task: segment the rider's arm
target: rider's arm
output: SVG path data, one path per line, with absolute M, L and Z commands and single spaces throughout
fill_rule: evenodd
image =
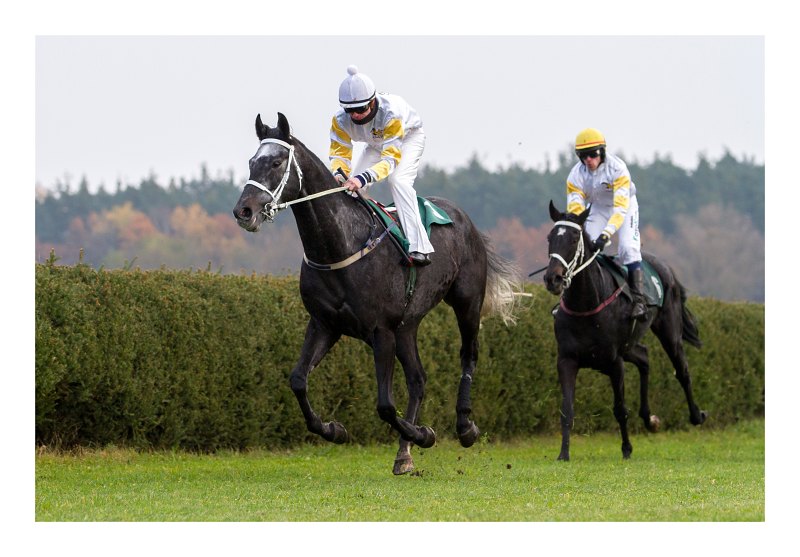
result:
M 344 128 L 335 115 L 332 121 L 330 133 L 330 148 L 329 155 L 331 172 L 336 173 L 340 168 L 346 175 L 350 175 L 353 147 L 351 136 Z
M 576 166 L 570 173 L 567 179 L 566 185 L 567 197 L 567 213 L 580 214 L 586 209 L 586 194 L 582 188 L 583 183 L 579 174 Z
M 355 177 L 362 182 L 362 185 L 379 181 L 387 177 L 392 173 L 399 163 L 402 155 L 401 151 L 404 132 L 402 121 L 394 117 L 388 121 L 383 131 L 383 142 L 381 148 L 381 158 L 377 163 Z
M 630 188 L 631 180 L 627 169 L 624 169 L 614 180 L 612 184 L 613 196 L 613 206 L 612 215 L 603 230 L 610 238 L 622 225 L 628 210 L 630 199 Z

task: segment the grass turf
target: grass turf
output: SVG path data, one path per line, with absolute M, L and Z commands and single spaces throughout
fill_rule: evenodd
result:
M 200 455 L 181 452 L 138 452 L 124 449 L 84 450 L 65 453 L 39 449 L 36 456 L 36 521 L 364 521 L 368 522 L 435 521 L 659 521 L 765 521 L 765 441 L 763 420 L 741 423 L 724 430 L 696 430 L 632 436 L 634 451 L 631 460 L 622 460 L 619 435 L 607 433 L 573 437 L 570 463 L 556 461 L 561 439 L 554 435 L 507 443 L 482 442 L 466 450 L 453 441 L 443 441 L 428 450 L 413 449 L 415 473 L 397 478 L 390 473 L 397 446 L 311 445 L 287 452 L 248 451 Z

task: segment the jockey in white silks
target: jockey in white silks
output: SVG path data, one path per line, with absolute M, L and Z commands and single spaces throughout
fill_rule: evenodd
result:
M 631 317 L 641 320 L 646 319 L 647 313 L 643 292 L 643 272 L 641 266 L 641 241 L 639 231 L 639 213 L 635 187 L 625 162 L 618 157 L 606 152 L 606 142 L 602 133 L 593 128 L 586 128 L 576 136 L 575 149 L 579 161 L 571 170 L 566 182 L 567 198 L 567 213 L 581 214 L 589 203 L 592 208 L 584 227 L 592 241 L 595 251 L 603 250 L 614 234 L 618 234 L 618 256 L 620 263 L 628 268 L 628 281 L 634 301 Z
M 341 109 L 333 116 L 330 133 L 330 169 L 351 193 L 383 180 L 388 184 L 404 232 L 409 242 L 409 254 L 415 265 L 421 266 L 428 265 L 431 261 L 430 255 L 434 250 L 420 216 L 416 192 L 414 186 L 425 144 L 425 137 L 420 116 L 404 99 L 396 95 L 377 93 L 374 85 L 370 78 L 351 65 L 347 68 L 348 76 L 339 86 L 339 101 Z M 362 142 L 366 144 L 364 152 L 355 169 L 351 168 L 354 142 Z M 349 178 L 345 179 L 339 174 L 340 170 Z

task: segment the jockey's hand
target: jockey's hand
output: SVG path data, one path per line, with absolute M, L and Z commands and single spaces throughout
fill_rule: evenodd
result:
M 357 179 L 352 177 L 342 184 L 347 188 L 347 190 L 354 193 L 358 191 L 361 187 L 361 182 Z
M 608 235 L 602 232 L 592 244 L 594 251 L 601 251 L 610 243 L 610 239 Z

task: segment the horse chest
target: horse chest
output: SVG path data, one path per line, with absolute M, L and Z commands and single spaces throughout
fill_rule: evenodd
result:
M 561 356 L 577 361 L 580 368 L 592 368 L 596 369 L 604 367 L 610 362 L 614 361 L 621 355 L 620 346 L 609 338 L 608 331 L 601 327 L 599 323 L 586 323 L 587 326 L 575 327 L 574 323 L 569 325 L 556 326 L 556 336 Z

